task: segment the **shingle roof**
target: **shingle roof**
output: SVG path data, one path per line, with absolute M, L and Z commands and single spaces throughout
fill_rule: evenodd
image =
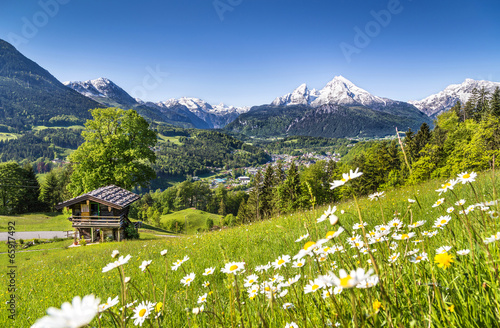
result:
M 140 196 L 127 190 L 117 186 L 113 185 L 102 187 L 87 193 L 57 204 L 56 207 L 58 209 L 78 203 L 86 200 L 90 200 L 110 206 L 117 209 L 121 209 L 131 204 L 140 198 Z

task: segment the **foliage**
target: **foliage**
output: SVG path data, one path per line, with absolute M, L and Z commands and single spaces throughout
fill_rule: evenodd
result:
M 129 224 L 124 228 L 125 239 L 131 239 L 131 240 L 135 239 L 139 239 L 140 237 L 138 230 L 135 228 L 133 224 Z
M 113 184 L 126 189 L 131 189 L 137 186 L 146 186 L 155 175 L 150 165 L 156 159 L 155 152 L 151 149 L 156 143 L 156 134 L 148 128 L 148 123 L 133 110 L 124 110 L 116 108 L 99 108 L 91 111 L 93 119 L 86 122 L 85 129 L 82 133 L 85 142 L 69 157 L 74 168 L 68 188 L 74 196 L 108 185 Z
M 478 207 L 467 215 L 477 234 L 470 248 L 469 235 L 463 221 L 464 215 L 456 208 L 448 225 L 431 238 L 425 236 L 424 231 L 432 230 L 433 221 L 443 215 L 443 210 L 458 199 L 466 199 L 466 205 L 478 202 L 469 185 L 456 185 L 455 189 L 443 195 L 446 199 L 445 207 L 431 207 L 439 196 L 435 191 L 443 181 L 432 181 L 423 184 L 387 191 L 385 197 L 376 202 L 360 197 L 358 202 L 366 232 L 392 218 L 392 213 L 399 212 L 398 217 L 403 223 L 402 232 L 397 232 L 391 227 L 390 241 L 369 244 L 375 263 L 371 259 L 371 254 L 348 245 L 353 224 L 360 224 L 355 201 L 336 204 L 339 221 L 335 227 L 327 221 L 317 223 L 325 208 L 296 213 L 231 229 L 178 238 L 97 245 L 89 248 L 82 247 L 48 252 L 18 253 L 18 296 L 25 301 L 19 303 L 16 324 L 29 327 L 38 318 L 44 316 L 48 307 L 56 307 L 78 295 L 94 294 L 104 303 L 107 298 L 121 295 L 120 275 L 132 278 L 127 288 L 126 298 L 94 319 L 90 326 L 113 327 L 113 317 L 120 318 L 121 303 L 140 301 L 162 302 L 168 313 L 159 315 L 159 326 L 180 327 L 189 321 L 192 326 L 215 326 L 219 327 L 244 326 L 283 327 L 292 321 L 302 326 L 323 327 L 340 322 L 345 326 L 372 327 L 388 326 L 403 327 L 496 327 L 498 320 L 495 301 L 499 296 L 499 281 L 494 277 L 500 255 L 497 241 L 486 245 L 484 239 L 497 232 L 490 217 L 485 217 L 486 226 L 482 227 L 482 211 Z M 374 267 L 369 261 L 377 264 L 377 283 L 368 288 L 345 289 L 322 298 L 327 286 L 306 294 L 303 290 L 309 282 L 330 271 L 338 276 L 340 269 L 363 268 L 365 272 Z M 305 266 L 295 269 L 290 261 L 281 268 L 258 272 L 256 267 L 272 262 L 284 255 L 294 256 L 309 241 L 322 240 L 328 231 L 338 230 L 339 224 L 349 230 L 322 245 L 332 249 L 324 261 L 313 255 L 304 257 Z M 279 274 L 285 281 L 300 274 L 299 280 L 288 287 L 282 285 L 271 299 L 259 291 L 253 299 L 243 284 L 250 274 L 257 274 L 259 285 Z M 493 182 L 488 172 L 473 183 L 478 195 L 486 195 L 483 202 L 492 198 Z M 103 274 L 101 269 L 114 260 L 108 255 L 117 248 L 121 256 L 132 255 L 128 263 Z M 454 258 L 449 267 L 440 267 L 434 260 L 438 247 L 453 246 L 447 253 Z M 410 230 L 418 234 L 408 240 L 397 240 L 391 237 L 393 231 L 398 234 L 407 231 L 411 221 L 426 220 L 423 226 Z M 231 261 L 244 262 L 244 274 L 228 275 L 220 270 Z M 428 260 L 412 263 L 416 256 L 404 256 L 415 249 L 428 254 Z M 197 274 L 189 287 L 179 281 L 190 272 Z M 170 265 L 185 256 L 190 258 L 175 272 Z M 144 260 L 153 260 L 144 273 L 139 267 Z M 213 275 L 203 276 L 205 268 L 216 267 Z M 388 263 L 389 256 L 400 253 L 393 266 Z M 298 244 L 294 241 L 307 232 L 310 236 Z M 197 304 L 198 298 L 206 293 L 208 301 Z M 7 322 L 7 313 L 0 313 L 0 322 Z M 1 294 L 0 302 L 8 301 L 8 294 Z M 284 303 L 293 303 L 290 311 L 283 308 Z M 458 250 L 469 249 L 469 254 L 459 255 Z M 196 314 L 192 311 L 202 305 L 204 310 Z M 158 313 L 154 308 L 148 318 L 154 318 Z M 419 199 L 417 203 L 408 203 L 407 198 Z M 333 250 L 342 245 L 346 246 L 343 252 Z M 127 309 L 126 317 L 132 316 L 132 309 Z M 202 286 L 206 280 L 210 283 L 209 288 Z M 146 319 L 156 326 L 156 319 Z M 166 249 L 168 254 L 161 256 L 160 252 Z M 51 280 L 42 279 L 50 274 Z M 362 241 L 363 233 L 358 231 Z
M 27 164 L 24 167 L 14 162 L 9 162 L 5 163 L 0 163 L 0 214 L 16 214 L 40 211 L 44 209 L 44 204 L 38 200 L 40 192 L 40 187 L 32 166 Z

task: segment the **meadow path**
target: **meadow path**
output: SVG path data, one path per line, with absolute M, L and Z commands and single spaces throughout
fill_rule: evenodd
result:
M 25 231 L 27 232 L 16 231 L 13 237 L 17 240 L 22 239 L 36 239 L 34 238 L 43 239 L 51 239 L 55 237 L 59 238 L 63 238 L 72 237 L 72 231 L 66 232 L 68 231 Z M 9 236 L 8 232 L 0 232 L 0 241 L 7 241 Z

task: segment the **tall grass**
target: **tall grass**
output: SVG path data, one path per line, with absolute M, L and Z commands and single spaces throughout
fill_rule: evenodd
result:
M 110 297 L 119 296 L 120 303 L 106 310 L 92 321 L 91 326 L 112 327 L 134 326 L 133 315 L 139 312 L 139 303 L 145 301 L 156 303 L 143 325 L 155 327 L 310 327 L 338 326 L 347 327 L 499 327 L 500 294 L 498 276 L 499 255 L 498 242 L 484 243 L 487 238 L 498 233 L 498 205 L 491 203 L 476 206 L 465 214 L 458 213 L 471 205 L 495 200 L 498 185 L 490 173 L 484 173 L 471 183 L 460 184 L 439 196 L 436 191 L 442 182 L 436 181 L 388 192 L 378 200 L 361 199 L 337 205 L 338 223 L 330 225 L 331 214 L 322 222 L 317 222 L 327 208 L 319 208 L 223 231 L 165 240 L 131 241 L 36 254 L 19 253 L 17 257 L 18 268 L 18 315 L 14 326 L 27 327 L 43 316 L 49 306 L 57 307 L 77 295 L 95 294 L 103 302 Z M 294 256 L 310 242 L 319 242 L 330 231 L 337 231 L 342 226 L 345 230 L 340 235 L 322 244 L 321 248 L 304 256 L 304 267 L 293 269 L 291 260 L 277 269 L 272 266 L 264 271 L 257 271 L 257 267 L 276 261 L 284 255 Z M 400 228 L 392 227 L 386 241 L 368 244 L 365 234 L 396 218 L 403 222 Z M 345 288 L 336 288 L 336 277 L 344 278 L 340 269 L 348 271 L 361 269 L 372 276 L 368 288 L 357 288 L 356 280 L 347 278 L 340 281 Z M 104 273 L 101 269 L 114 260 L 110 255 L 114 248 L 133 257 L 126 264 Z M 241 264 L 232 262 L 244 262 L 244 270 L 233 273 L 220 272 L 222 268 Z M 256 294 L 243 285 L 251 274 L 256 274 Z M 441 228 L 433 228 L 436 219 L 449 215 L 452 219 Z M 349 239 L 355 235 L 364 245 L 360 248 L 350 246 Z M 195 274 L 194 280 L 186 287 L 180 281 L 191 273 Z M 190 257 L 174 272 L 171 265 L 186 256 Z M 416 232 L 410 239 L 396 240 L 393 235 L 402 235 Z M 1 312 L 0 321 L 12 326 L 6 313 Z M 438 256 L 437 248 L 451 246 L 445 255 Z M 423 220 L 427 222 L 417 228 L 409 229 L 408 225 Z M 143 272 L 139 267 L 145 260 L 152 261 Z M 216 267 L 213 274 L 204 276 L 205 268 Z M 298 275 L 298 280 L 290 285 L 282 284 Z M 425 236 L 423 231 L 437 231 L 433 237 Z M 135 301 L 133 305 L 122 311 L 122 305 Z M 0 302 L 7 302 L 6 294 L 0 294 Z M 467 200 L 464 206 L 454 204 L 461 199 Z M 433 207 L 439 198 L 444 198 L 443 204 Z M 459 255 L 458 250 L 470 250 L 467 255 Z M 198 303 L 200 296 L 206 295 L 206 302 Z M 129 283 L 123 283 L 123 277 L 132 277 Z M 360 228 L 353 226 L 361 222 L 368 223 Z M 310 236 L 298 242 L 299 237 L 306 234 Z M 159 254 L 164 249 L 169 250 L 165 256 Z M 425 259 L 415 263 L 419 255 Z

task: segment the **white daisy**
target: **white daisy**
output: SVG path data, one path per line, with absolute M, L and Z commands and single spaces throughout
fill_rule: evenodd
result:
M 57 328 L 61 327 L 74 328 L 82 327 L 90 323 L 98 312 L 99 302 L 100 300 L 93 295 L 87 295 L 82 299 L 78 296 L 74 297 L 71 304 L 67 302 L 62 304 L 61 309 L 50 307 L 47 311 L 47 316 L 39 319 L 32 326 L 32 328 L 40 328 L 53 327 Z

